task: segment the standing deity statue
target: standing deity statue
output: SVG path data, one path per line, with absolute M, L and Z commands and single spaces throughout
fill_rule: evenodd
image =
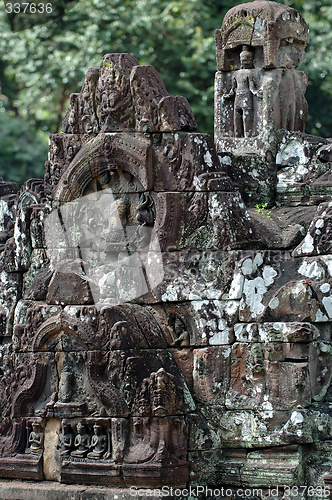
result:
M 215 32 L 217 69 L 215 84 L 215 140 L 218 153 L 231 152 L 236 155 L 242 155 L 245 148 L 246 155 L 259 153 L 263 157 L 270 151 L 274 151 L 278 140 L 277 131 L 281 130 L 292 131 L 304 131 L 307 115 L 307 104 L 305 98 L 307 79 L 305 73 L 296 69 L 304 58 L 304 50 L 309 40 L 308 25 L 295 9 L 270 1 L 254 0 L 234 7 L 226 14 L 222 26 Z
M 248 46 L 244 45 L 240 54 L 241 69 L 234 72 L 232 80 L 232 86 L 231 91 L 223 96 L 223 100 L 234 98 L 234 132 L 236 137 L 251 137 L 253 134 L 253 97 L 262 98 L 262 91 L 258 87 L 254 75 L 253 53 L 249 50 Z

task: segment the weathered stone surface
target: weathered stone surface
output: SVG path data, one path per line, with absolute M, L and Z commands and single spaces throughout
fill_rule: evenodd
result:
M 279 204 L 288 205 L 315 205 L 319 203 L 330 201 L 331 193 L 331 183 L 330 174 L 331 164 L 328 151 L 330 146 L 330 140 L 299 133 L 286 133 L 279 143 L 276 159 L 278 169 L 278 178 L 276 188 L 276 198 Z
M 23 272 L 28 270 L 30 266 L 30 260 L 32 249 L 32 244 L 30 232 L 30 223 L 31 219 L 32 205 L 40 203 L 44 200 L 44 182 L 40 179 L 32 179 L 24 184 L 18 194 L 15 205 L 15 221 L 13 221 L 13 233 L 12 230 L 12 221 L 8 220 L 9 208 L 8 201 L 2 200 L 3 207 L 3 220 L 8 227 L 5 238 L 5 245 L 3 257 L 3 268 L 9 272 Z
M 14 319 L 15 327 L 19 327 L 27 323 L 29 324 L 28 329 L 32 331 L 38 328 L 47 318 L 56 314 L 62 310 L 61 306 L 49 306 L 44 303 L 46 302 L 38 302 L 35 300 L 23 300 L 19 300 L 16 306 Z M 27 341 L 22 342 L 22 349 L 31 350 L 32 347 L 29 341 L 33 338 L 31 335 Z M 14 333 L 13 340 L 15 337 L 15 331 Z
M 295 70 L 304 57 L 304 49 L 308 41 L 308 26 L 303 19 L 294 9 L 272 2 L 256 1 L 234 7 L 227 13 L 221 29 L 215 31 L 217 63 L 218 69 L 215 82 L 215 133 L 217 149 L 220 153 L 231 152 L 241 156 L 260 153 L 269 162 L 268 156 L 276 155 L 277 137 L 276 133 L 279 129 L 304 131 L 307 114 L 307 106 L 304 94 L 307 82 L 305 74 Z M 241 138 L 235 140 L 230 137 Z
M 29 481 L 33 480 L 40 481 L 43 479 L 42 464 L 41 456 L 37 457 L 26 455 L 18 455 L 12 458 L 0 459 L 0 466 L 1 476 L 4 478 L 10 478 L 14 476 L 17 479 L 27 480 Z M 13 470 L 16 470 L 15 474 L 13 474 Z
M 169 304 L 161 306 L 154 305 L 152 311 L 157 314 L 158 322 L 163 325 L 163 330 L 167 337 L 168 345 L 179 347 L 197 346 L 218 345 L 230 344 L 234 339 L 232 326 L 237 319 L 238 302 L 232 300 L 228 301 L 208 300 L 194 300 L 190 302 L 175 303 L 174 305 Z
M 29 231 L 31 208 L 29 207 L 21 207 L 16 215 L 14 227 L 14 232 L 13 237 L 8 239 L 6 242 L 4 257 L 4 267 L 7 272 L 20 272 L 28 270 L 30 265 L 30 258 L 32 250 Z
M 295 401 L 302 405 L 310 404 L 311 396 L 309 380 L 308 347 L 302 353 L 301 345 L 298 354 L 296 348 L 287 344 L 258 344 L 234 343 L 232 350 L 231 377 L 229 388 L 226 394 L 226 408 L 254 408 L 258 405 L 262 405 L 262 409 L 277 409 L 281 410 L 293 407 Z M 294 349 L 292 355 L 288 354 L 290 349 Z M 296 366 L 291 362 L 296 359 Z
M 0 493 L 2 497 L 11 500 L 16 500 L 24 496 L 25 500 L 68 500 L 69 497 L 72 500 L 94 500 L 97 498 L 100 500 L 131 500 L 133 496 L 133 490 L 129 488 L 122 488 L 97 486 L 60 484 L 54 481 L 35 483 L 25 481 L 13 480 L 2 480 L 0 483 Z M 150 500 L 159 500 L 160 495 L 149 495 Z M 166 500 L 172 498 L 169 496 L 164 496 Z M 179 497 L 179 500 L 184 500 L 185 497 Z
M 18 193 L 18 198 L 16 204 L 19 209 L 25 207 L 42 204 L 45 200 L 44 181 L 43 179 L 34 178 L 26 181 L 20 189 Z
M 242 291 L 243 295 L 240 303 L 239 316 L 240 321 L 250 322 L 250 318 L 261 319 L 265 321 L 277 321 L 282 318 L 288 321 L 317 322 L 329 321 L 330 289 L 330 256 L 314 257 L 309 257 L 301 259 L 293 259 L 289 253 L 274 252 L 262 253 L 257 252 L 254 257 L 250 257 L 241 261 L 241 271 L 244 276 Z
M 295 446 L 287 446 L 287 447 L 268 450 L 248 452 L 247 461 L 241 472 L 243 483 L 248 486 L 256 486 L 258 485 L 267 487 L 271 485 L 271 481 L 277 486 L 292 486 L 302 484 L 304 477 L 301 463 L 303 459 L 302 448 Z
M 236 488 L 260 488 L 253 498 L 286 498 L 289 485 L 331 484 L 332 312 L 332 268 L 330 251 L 331 141 L 306 135 L 303 131 L 306 119 L 305 75 L 296 70 L 308 41 L 308 26 L 295 10 L 271 2 L 255 1 L 232 8 L 217 33 L 216 122 L 215 144 L 209 136 L 196 132 L 196 124 L 186 98 L 169 96 L 157 71 L 152 66 L 140 66 L 134 54 L 106 54 L 100 68 L 89 69 L 80 94 L 72 94 L 63 125 L 64 134 L 52 134 L 44 179 L 29 179 L 18 192 L 16 185 L 0 182 L 0 325 L 0 477 L 96 484 L 94 490 L 66 489 L 73 498 L 108 498 L 102 485 L 112 488 L 211 485 L 230 485 L 226 493 L 213 493 L 216 498 L 241 496 Z M 275 495 L 268 489 L 274 486 L 279 488 Z
M 155 179 L 154 180 L 154 191 L 176 191 L 185 192 L 214 190 L 213 187 L 217 190 L 228 192 L 233 190 L 232 183 L 221 166 L 211 137 L 205 134 L 193 133 L 168 133 L 153 136 L 153 147 Z
M 48 481 L 53 481 L 51 480 L 59 481 L 60 477 L 59 475 L 58 464 L 56 458 L 57 453 L 56 452 L 57 449 L 60 431 L 60 424 L 59 420 L 55 419 L 49 419 L 46 425 L 44 435 L 44 442 L 43 465 L 43 472 L 44 478 Z
M 279 210 L 274 208 L 271 210 L 266 208 L 268 204 L 256 204 L 254 210 L 253 208 L 249 210 L 250 217 L 255 225 L 258 232 L 264 236 L 265 243 L 269 249 L 293 249 L 302 240 L 305 233 L 305 226 L 296 221 L 296 223 L 286 224 L 281 214 L 279 216 Z
M 48 260 L 46 251 L 43 249 L 34 249 L 31 254 L 30 259 L 30 266 L 28 271 L 24 273 L 23 282 L 23 294 L 26 299 L 45 300 L 49 283 L 53 272 L 48 268 Z
M 192 352 L 194 357 L 193 376 L 195 397 L 198 401 L 207 405 L 214 404 L 224 404 L 226 392 L 229 382 L 231 366 L 230 359 L 231 350 L 229 346 L 220 346 L 200 349 L 196 349 Z
M 331 401 L 332 396 L 331 389 L 332 363 L 332 350 L 331 345 L 332 344 L 318 341 L 310 343 L 309 352 L 310 382 L 313 399 L 316 401 Z
M 45 170 L 44 181 L 45 193 L 47 196 L 52 198 L 55 192 L 60 179 L 64 171 L 73 160 L 79 151 L 91 138 L 88 134 L 53 134 L 50 136 L 49 159 L 45 164 Z
M 234 326 L 234 332 L 236 340 L 240 342 L 293 342 L 308 343 L 319 338 L 320 336 L 320 332 L 317 327 L 309 323 L 278 322 L 272 323 L 265 322 L 263 323 L 239 323 Z
M 226 259 L 223 259 L 225 252 L 201 252 L 193 251 L 183 252 L 171 252 L 163 254 L 165 278 L 161 284 L 152 291 L 154 297 L 160 302 L 198 301 L 211 299 L 216 300 L 222 299 L 230 293 L 236 297 L 237 288 L 234 293 L 231 287 L 233 279 L 232 272 L 235 266 L 236 254 L 229 253 Z
M 44 229 L 44 221 L 49 212 L 49 208 L 44 205 L 34 205 L 31 212 L 30 223 L 30 233 L 32 248 L 35 249 L 45 249 L 46 245 Z
M 268 449 L 272 446 L 281 446 L 291 443 L 297 444 L 306 443 L 310 444 L 314 441 L 315 431 L 315 417 L 321 424 L 323 417 L 318 414 L 310 414 L 309 410 L 297 409 L 290 411 L 272 411 L 260 406 L 258 410 L 244 410 L 240 412 L 235 410 L 228 410 L 219 405 L 201 406 L 198 414 L 189 414 L 187 418 L 189 425 L 189 451 L 200 450 L 205 451 L 212 450 L 226 452 L 231 448 L 238 449 L 239 454 L 246 449 L 257 448 Z M 325 427 L 325 432 L 329 427 L 330 421 Z
M 207 484 L 211 486 L 219 486 L 224 483 L 226 478 L 232 477 L 232 484 L 241 484 L 235 480 L 239 478 L 236 472 L 236 467 L 245 453 L 236 453 L 236 457 L 234 460 L 234 467 L 233 465 L 232 456 L 230 461 L 231 465 L 225 465 L 221 450 L 210 450 L 206 451 L 195 451 L 188 454 L 190 462 L 192 465 L 190 475 L 190 484 L 195 485 Z M 211 469 L 211 463 L 215 464 L 213 469 Z
M 226 153 L 220 154 L 220 162 L 237 190 L 239 190 L 246 205 L 250 207 L 259 204 L 266 204 L 271 205 L 274 199 L 277 170 L 274 159 L 271 154 L 267 154 L 265 158 L 257 158 L 256 155 L 237 156 L 234 152 L 233 148 L 229 148 L 230 150 Z
M 0 204 L 0 248 L 1 252 L 4 250 L 6 241 L 13 236 L 14 230 L 15 204 L 16 196 L 15 194 L 9 194 L 1 197 Z M 1 266 L 3 266 L 4 262 L 2 257 L 1 262 Z
M 173 348 L 170 351 L 176 363 L 184 377 L 186 383 L 192 395 L 194 392 L 194 353 L 192 348 L 183 348 L 179 349 Z
M 308 25 L 295 9 L 273 2 L 256 1 L 238 5 L 229 10 L 224 19 L 222 28 L 216 32 L 217 59 L 218 70 L 229 71 L 231 66 L 239 65 L 239 51 L 242 45 L 251 45 L 255 48 L 264 47 L 264 53 L 258 54 L 260 66 L 265 68 L 290 67 L 297 67 L 304 58 L 304 49 L 309 40 L 308 31 Z M 296 32 L 296 36 L 289 40 L 289 44 L 286 48 L 286 43 L 280 43 L 281 39 L 286 41 L 289 36 L 293 36 Z M 276 29 L 279 23 L 279 30 Z
M 330 254 L 332 242 L 331 223 L 331 212 L 332 202 L 320 204 L 304 239 L 293 252 L 294 257 L 305 255 L 312 256 L 322 254 Z
M 276 131 L 280 129 L 304 131 L 307 115 L 307 105 L 304 95 L 307 84 L 306 74 L 292 69 L 275 69 L 271 70 L 255 69 L 252 62 L 253 52 L 246 49 L 242 54 L 243 62 L 241 68 L 231 73 L 217 73 L 215 83 L 215 107 L 216 119 L 215 124 L 217 152 L 232 152 L 239 155 L 246 153 L 254 154 L 259 150 L 263 158 L 269 150 L 275 155 L 278 142 Z M 239 137 L 240 141 L 236 141 L 231 137 Z M 249 56 L 249 62 L 244 58 Z

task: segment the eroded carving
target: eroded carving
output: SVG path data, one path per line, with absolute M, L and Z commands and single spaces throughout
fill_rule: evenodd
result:
M 276 3 L 256 0 L 247 4 L 242 4 L 232 8 L 225 17 L 222 28 L 216 31 L 216 50 L 218 71 L 215 82 L 215 128 L 217 152 L 234 151 L 239 154 L 246 143 L 246 152 L 254 153 L 260 150 L 262 155 L 275 149 L 276 131 L 280 129 L 292 131 L 304 131 L 307 115 L 307 105 L 304 95 L 307 83 L 305 74 L 295 69 L 304 60 L 304 48 L 308 42 L 308 26 L 300 15 L 293 9 Z M 227 139 L 228 137 L 243 138 L 257 138 L 257 141 L 237 142 Z
M 255 114 L 253 97 L 255 96 L 258 98 L 262 98 L 262 93 L 259 88 L 259 76 L 258 72 L 253 71 L 253 53 L 250 51 L 248 46 L 244 45 L 240 54 L 241 69 L 235 71 L 232 78 L 232 86 L 230 92 L 222 96 L 223 100 L 234 98 L 234 133 L 236 137 L 248 137 L 256 135 L 253 126 L 253 122 Z

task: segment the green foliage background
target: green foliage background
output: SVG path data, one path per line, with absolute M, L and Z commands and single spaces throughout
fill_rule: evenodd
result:
M 213 133 L 213 92 L 215 65 L 214 30 L 221 26 L 224 15 L 228 9 L 241 2 L 232 0 L 80 0 L 77 5 L 60 19 L 16 33 L 11 31 L 4 8 L 0 10 L 0 81 L 1 85 L 0 106 L 0 175 L 6 180 L 15 180 L 22 183 L 29 177 L 42 177 L 43 165 L 47 157 L 47 139 L 49 134 L 58 131 L 68 102 L 69 94 L 80 90 L 86 72 L 89 67 L 99 66 L 104 54 L 110 52 L 134 52 L 141 64 L 152 64 L 160 73 L 170 94 L 186 96 L 193 110 L 201 132 Z M 292 6 L 300 11 L 310 25 L 312 40 L 307 50 L 307 59 L 301 68 L 309 73 L 309 85 L 307 93 L 310 114 L 307 132 L 327 137 L 332 135 L 332 81 L 330 48 L 332 35 L 332 7 L 329 0 L 290 0 L 279 2 Z

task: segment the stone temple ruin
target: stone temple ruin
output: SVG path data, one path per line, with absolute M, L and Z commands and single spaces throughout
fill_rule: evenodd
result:
M 305 74 L 297 70 L 308 42 L 308 25 L 294 9 L 269 1 L 255 1 L 232 8 L 216 32 L 217 66 L 215 89 L 215 140 L 199 131 L 186 98 L 170 96 L 155 68 L 140 65 L 133 54 L 106 54 L 99 68 L 89 69 L 80 94 L 72 94 L 61 133 L 52 135 L 44 179 L 30 179 L 20 189 L 15 183 L 1 182 L 1 245 L 0 478 L 100 485 L 123 488 L 198 485 L 237 487 L 279 487 L 280 497 L 285 488 L 302 485 L 325 488 L 332 484 L 332 399 L 331 296 L 332 274 L 332 141 L 304 134 L 307 112 Z

